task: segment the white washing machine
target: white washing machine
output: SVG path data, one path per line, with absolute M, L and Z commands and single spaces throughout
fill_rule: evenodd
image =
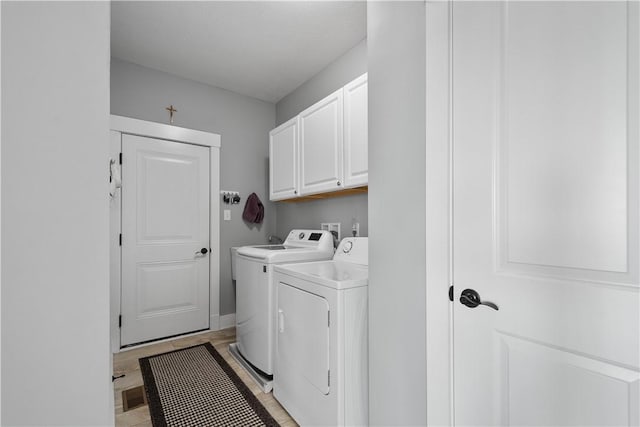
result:
M 236 270 L 236 342 L 230 346 L 230 352 L 243 366 L 267 393 L 272 390 L 275 323 L 275 293 L 273 283 L 273 268 L 275 264 L 323 260 L 330 260 L 334 254 L 333 236 L 330 232 L 318 230 L 292 230 L 282 245 L 265 245 L 240 247 L 237 251 Z
M 273 391 L 275 397 L 300 425 L 345 426 L 368 424 L 368 330 L 367 322 L 368 280 L 368 238 L 344 238 L 336 250 L 333 260 L 328 261 L 276 266 L 274 275 L 278 311 Z

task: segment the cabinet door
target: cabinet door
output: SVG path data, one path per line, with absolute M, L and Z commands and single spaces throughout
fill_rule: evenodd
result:
M 270 151 L 269 155 L 270 177 L 270 200 L 280 200 L 297 196 L 298 166 L 298 118 L 296 117 L 284 123 L 280 126 L 270 132 Z
M 312 194 L 342 189 L 343 159 L 343 93 L 340 89 L 304 111 L 299 115 L 300 123 L 300 195 Z
M 368 95 L 367 74 L 364 75 L 347 84 L 344 88 L 344 184 L 345 188 L 367 185 L 368 180 Z

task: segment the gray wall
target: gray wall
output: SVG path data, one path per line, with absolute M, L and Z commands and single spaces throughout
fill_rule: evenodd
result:
M 424 2 L 368 2 L 369 117 L 369 193 L 370 251 L 369 258 L 369 408 L 371 425 L 426 425 L 425 266 L 425 8 Z
M 221 202 L 220 225 L 220 315 L 235 313 L 235 288 L 231 278 L 230 247 L 266 243 L 267 236 L 275 231 L 275 209 L 268 196 L 268 133 L 275 125 L 275 106 L 272 104 L 169 74 L 112 58 L 111 67 L 111 113 L 155 122 L 168 123 L 168 114 L 165 107 L 172 103 L 178 111 L 175 116 L 173 125 L 221 134 L 220 189 L 241 192 L 242 202 L 236 205 L 227 205 Z M 261 226 L 248 226 L 241 217 L 245 201 L 252 192 L 256 193 L 265 206 L 265 220 Z M 223 209 L 231 209 L 232 221 L 223 221 Z
M 284 238 L 290 230 L 296 228 L 305 228 L 318 229 L 321 222 L 341 222 L 342 237 L 350 236 L 353 218 L 360 223 L 360 236 L 368 236 L 368 221 L 367 194 L 308 202 L 286 203 L 280 202 L 276 204 L 276 233 Z M 276 120 L 279 125 L 302 111 L 367 71 L 367 40 L 363 40 L 308 81 L 286 96 L 276 104 Z
M 366 39 L 364 39 L 322 70 L 317 74 L 280 100 L 276 105 L 276 125 L 282 124 L 316 102 L 363 74 L 367 72 L 367 48 Z
M 2 184 L 1 195 L 2 217 L 2 332 L 2 425 L 113 425 L 114 420 L 109 339 L 108 169 L 109 125 L 109 35 L 110 11 L 108 2 L 1 2 L 2 56 Z
M 278 236 L 285 238 L 291 229 L 319 229 L 321 222 L 340 222 L 342 237 L 351 236 L 352 224 L 354 220 L 360 224 L 360 236 L 368 236 L 368 219 L 367 194 L 360 194 L 337 198 L 304 202 L 280 202 L 277 206 L 277 230 Z

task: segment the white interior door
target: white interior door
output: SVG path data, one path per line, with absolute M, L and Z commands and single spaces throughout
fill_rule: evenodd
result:
M 122 197 L 122 309 L 121 346 L 208 328 L 209 326 L 209 201 L 210 159 L 209 148 L 123 134 Z
M 454 413 L 456 425 L 639 425 L 640 419 L 639 209 L 639 119 L 640 71 L 639 2 L 453 2 L 453 159 Z M 494 303 L 499 310 L 483 304 L 472 309 L 460 303 L 464 289 L 476 290 L 481 301 Z

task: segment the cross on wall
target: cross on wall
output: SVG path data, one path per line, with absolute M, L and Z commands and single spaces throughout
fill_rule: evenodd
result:
M 170 124 L 173 124 L 173 117 L 174 113 L 178 111 L 179 110 L 175 109 L 173 105 L 169 105 L 171 106 L 165 108 L 168 112 L 169 110 L 170 118 Z

